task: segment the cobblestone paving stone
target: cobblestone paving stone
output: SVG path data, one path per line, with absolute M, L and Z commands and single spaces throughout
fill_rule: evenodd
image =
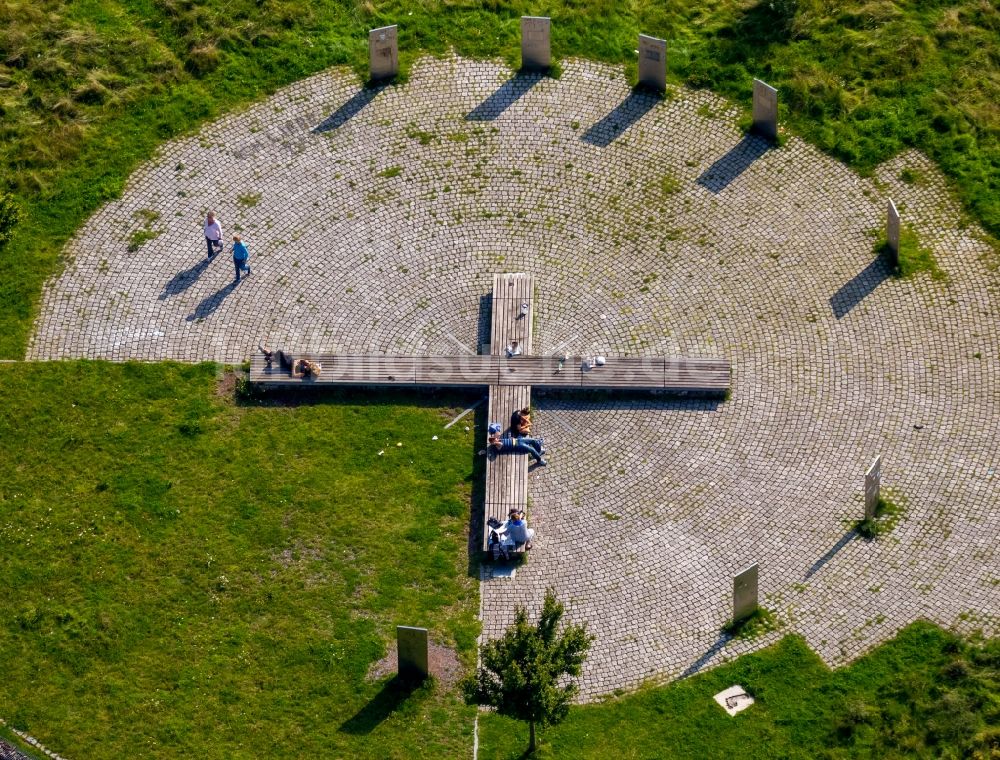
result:
M 539 536 L 528 563 L 510 580 L 483 578 L 484 635 L 496 635 L 511 622 L 514 603 L 538 609 L 547 586 L 554 586 L 574 620 L 586 620 L 597 639 L 581 680 L 583 698 L 697 671 L 798 631 L 830 665 L 847 663 L 917 618 L 996 634 L 1000 603 L 997 423 L 1000 418 L 997 279 L 977 228 L 964 222 L 940 175 L 926 157 L 907 152 L 864 179 L 795 138 L 776 151 L 738 133 L 734 109 L 710 93 L 674 90 L 665 102 L 631 95 L 621 70 L 568 60 L 562 79 L 515 78 L 497 63 L 426 59 L 414 68 L 409 84 L 366 94 L 344 72 L 323 73 L 170 145 L 131 180 L 122 199 L 99 210 L 69 247 L 67 270 L 47 287 L 28 358 L 78 357 L 242 361 L 258 341 L 325 351 L 450 353 L 477 347 L 480 303 L 495 271 L 531 271 L 539 281 L 536 352 L 726 356 L 734 363 L 730 401 L 538 397 L 536 423 L 551 452 L 549 468 L 531 475 L 530 519 Z M 949 281 L 893 279 L 873 256 L 873 231 L 882 227 L 888 196 L 934 251 Z M 725 640 L 719 633 L 731 610 L 731 576 L 751 562 L 760 562 L 762 600 L 783 622 L 782 630 L 751 642 Z M 906 504 L 906 515 L 889 535 L 871 543 L 852 534 L 849 524 L 862 514 L 863 470 L 881 452 L 884 487 Z M 254 273 L 234 288 L 228 254 L 205 266 L 200 224 L 207 207 L 216 209 L 227 233 L 243 228 Z M 143 228 L 160 234 L 130 254 L 128 237 Z M 915 185 L 899 180 L 905 167 L 921 173 Z
M 31 760 L 27 756 L 5 741 L 0 740 L 0 760 Z

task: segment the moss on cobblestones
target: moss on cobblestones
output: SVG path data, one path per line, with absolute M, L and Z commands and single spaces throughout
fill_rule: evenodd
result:
M 119 194 L 129 173 L 164 140 L 326 66 L 348 63 L 364 77 L 367 28 L 399 22 L 401 59 L 405 71 L 421 52 L 504 58 L 513 66 L 518 63 L 519 15 L 540 10 L 524 2 L 503 4 L 322 3 L 305 6 L 285 0 L 184 3 L 164 2 L 121 4 L 113 1 L 96 3 L 6 4 L 0 12 L 0 112 L 3 116 L 0 175 L 28 212 L 0 270 L 0 356 L 21 356 L 43 281 L 58 268 L 61 247 L 94 208 Z M 791 127 L 827 151 L 867 171 L 907 146 L 927 151 L 956 184 L 966 206 L 993 234 L 1000 232 L 1000 134 L 997 111 L 997 7 L 977 0 L 949 4 L 868 5 L 858 0 L 832 7 L 806 0 L 776 21 L 774 3 L 745 4 L 727 0 L 698 4 L 671 2 L 625 5 L 600 2 L 551 5 L 555 59 L 578 55 L 626 65 L 629 77 L 634 76 L 635 33 L 642 31 L 668 38 L 671 80 L 717 90 L 746 106 L 751 76 L 761 76 L 781 90 L 782 115 Z M 420 140 L 438 138 L 422 129 Z

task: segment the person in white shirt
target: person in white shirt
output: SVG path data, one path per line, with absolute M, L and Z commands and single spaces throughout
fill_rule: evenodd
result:
M 221 224 L 215 217 L 214 212 L 208 211 L 204 226 L 204 234 L 206 239 L 208 254 L 207 258 L 211 259 L 213 255 L 222 251 L 224 247 Z

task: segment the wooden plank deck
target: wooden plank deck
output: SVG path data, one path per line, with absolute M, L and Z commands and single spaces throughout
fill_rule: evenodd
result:
M 507 517 L 511 509 L 525 510 L 527 506 L 529 454 L 520 453 L 498 453 L 487 448 L 487 453 L 482 547 L 485 552 L 488 546 L 489 529 L 487 523 L 491 516 L 503 522 Z M 500 422 L 507 434 L 511 415 L 514 410 L 528 406 L 530 402 L 530 388 L 526 386 L 490 386 L 488 420 Z
M 250 381 L 271 386 L 304 384 L 378 386 L 419 385 L 462 387 L 478 387 L 495 384 L 498 378 L 500 360 L 496 357 L 467 355 L 449 356 L 398 356 L 378 355 L 360 356 L 314 353 L 296 357 L 314 359 L 320 363 L 322 371 L 319 377 L 306 379 L 294 378 L 289 371 L 281 369 L 277 362 L 268 367 L 261 353 L 251 357 Z
M 503 355 L 510 342 L 517 339 L 524 354 L 529 354 L 531 350 L 533 331 L 534 301 L 534 277 L 529 274 L 494 274 L 491 322 L 491 354 L 496 355 Z M 527 305 L 527 314 L 522 314 L 522 305 Z
M 607 357 L 604 366 L 587 366 L 590 357 L 570 356 L 560 365 L 558 357 L 522 356 L 513 358 L 501 357 L 499 369 L 499 382 L 503 385 L 528 384 L 536 387 L 553 388 L 654 390 L 723 392 L 730 387 L 730 364 L 726 360 L 647 357 Z
M 563 363 L 560 370 L 558 358 L 527 355 L 508 357 L 503 352 L 510 341 L 502 340 L 491 344 L 495 355 L 416 356 L 305 354 L 300 358 L 313 358 L 322 365 L 322 373 L 318 378 L 296 379 L 276 364 L 269 368 L 259 353 L 251 358 L 250 382 L 273 386 L 306 384 L 331 385 L 479 387 L 497 385 L 509 386 L 524 385 L 544 388 L 645 390 L 725 392 L 730 386 L 730 364 L 727 360 L 647 357 L 606 357 L 606 365 L 587 368 L 584 357 L 570 356 Z M 523 321 L 512 317 L 509 308 L 507 318 L 499 324 L 522 331 Z M 531 330 L 523 330 L 524 350 L 530 352 Z M 516 299 L 518 312 L 522 302 Z
M 506 359 L 506 348 L 516 339 L 523 354 L 530 354 L 532 349 L 534 302 L 534 279 L 530 274 L 495 274 L 491 318 L 491 354 L 499 359 L 500 375 L 505 364 L 515 364 L 528 355 Z M 512 508 L 526 511 L 529 455 L 520 453 L 498 454 L 488 449 L 487 456 L 482 549 L 487 551 L 489 531 L 487 523 L 491 516 L 503 522 Z M 499 422 L 507 434 L 513 411 L 530 405 L 531 385 L 506 383 L 500 386 L 500 377 L 489 389 L 488 422 Z M 522 308 L 527 303 L 526 314 Z

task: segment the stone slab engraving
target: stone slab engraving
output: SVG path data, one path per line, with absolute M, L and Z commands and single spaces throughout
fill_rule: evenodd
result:
M 777 140 L 778 133 L 777 124 L 778 117 L 777 96 L 777 90 L 760 80 L 754 79 L 753 84 L 753 130 L 772 141 Z
M 739 685 L 734 685 L 715 695 L 714 699 L 730 716 L 734 716 L 739 712 L 754 704 L 755 701 L 753 697 L 746 693 L 745 689 Z
M 397 25 L 384 27 L 370 30 L 369 39 L 370 76 L 372 80 L 379 80 L 393 77 L 398 74 L 398 32 Z
M 735 622 L 743 619 L 754 613 L 758 607 L 758 564 L 755 563 L 735 576 L 733 584 L 733 621 Z
M 886 241 L 890 259 L 890 264 L 894 267 L 898 266 L 898 260 L 900 240 L 900 216 L 893 201 L 889 199 L 887 207 Z
M 666 86 L 666 40 L 640 34 L 638 48 L 638 79 L 639 83 L 663 92 Z
M 874 520 L 880 496 L 881 476 L 881 454 L 873 462 L 865 475 L 865 520 Z
M 426 678 L 428 674 L 428 629 L 405 626 L 397 626 L 398 675 L 402 678 Z
M 521 21 L 521 40 L 522 68 L 530 70 L 541 70 L 548 69 L 551 64 L 550 18 L 542 17 L 522 16 Z

